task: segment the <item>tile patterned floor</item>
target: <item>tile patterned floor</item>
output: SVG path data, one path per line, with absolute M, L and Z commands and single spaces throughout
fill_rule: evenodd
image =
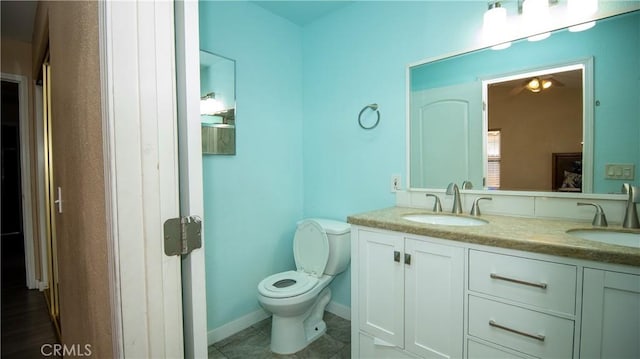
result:
M 271 327 L 271 318 L 266 319 L 232 336 L 210 346 L 208 350 L 208 359 L 282 358 L 344 359 L 350 358 L 351 347 L 350 342 L 350 321 L 341 318 L 329 312 L 325 312 L 324 320 L 327 325 L 327 332 L 303 350 L 289 355 L 279 355 L 271 352 L 269 348 Z

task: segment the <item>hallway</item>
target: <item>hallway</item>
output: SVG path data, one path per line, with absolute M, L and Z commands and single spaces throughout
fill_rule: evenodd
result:
M 13 234 L 11 235 L 3 235 L 1 240 L 2 244 L 1 252 L 2 268 L 1 278 L 2 282 L 1 305 L 1 355 L 2 359 L 19 358 L 42 358 L 41 349 L 42 344 L 54 344 L 58 342 L 54 326 L 49 317 L 46 300 L 43 293 L 37 290 L 28 290 L 25 284 L 25 271 L 23 241 L 21 234 Z M 51 347 L 47 347 L 49 354 Z

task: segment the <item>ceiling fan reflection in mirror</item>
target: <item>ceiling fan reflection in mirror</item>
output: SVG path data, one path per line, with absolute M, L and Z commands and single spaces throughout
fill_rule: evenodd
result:
M 533 93 L 538 93 L 558 87 L 579 87 L 582 79 L 582 72 L 579 70 L 575 70 L 571 71 L 567 71 L 529 77 L 508 81 L 508 83 L 502 83 L 501 85 L 507 85 L 513 88 L 510 92 L 510 95 L 514 96 L 520 94 L 523 90 L 527 90 Z
M 565 84 L 556 79 L 551 75 L 546 76 L 538 76 L 528 79 L 517 84 L 513 89 L 510 94 L 513 95 L 517 95 L 525 89 L 533 93 L 540 93 L 541 91 L 550 89 L 554 86 L 563 86 Z

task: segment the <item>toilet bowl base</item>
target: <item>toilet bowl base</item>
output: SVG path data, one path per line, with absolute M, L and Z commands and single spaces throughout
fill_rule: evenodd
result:
M 272 319 L 272 326 L 270 347 L 271 351 L 277 354 L 292 354 L 303 349 L 325 333 L 326 331 L 326 323 L 322 320 L 325 308 L 329 301 L 331 296 L 331 292 L 329 288 L 325 288 L 319 295 L 315 303 L 304 315 L 292 317 L 283 317 L 273 314 Z

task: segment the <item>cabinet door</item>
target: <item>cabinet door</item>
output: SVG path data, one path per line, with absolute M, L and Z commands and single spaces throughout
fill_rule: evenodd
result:
M 464 249 L 412 239 L 405 239 L 405 252 L 411 256 L 410 264 L 405 264 L 405 303 L 406 307 L 405 346 L 406 350 L 425 358 L 461 358 L 463 349 L 463 329 Z
M 581 341 L 580 358 L 640 358 L 640 276 L 636 275 L 585 268 L 584 273 Z
M 358 289 L 359 293 L 359 322 L 360 328 L 375 337 L 398 347 L 403 347 L 404 335 L 403 327 L 404 313 L 403 246 L 403 240 L 401 236 L 362 230 L 359 234 L 359 256 L 360 260 Z

